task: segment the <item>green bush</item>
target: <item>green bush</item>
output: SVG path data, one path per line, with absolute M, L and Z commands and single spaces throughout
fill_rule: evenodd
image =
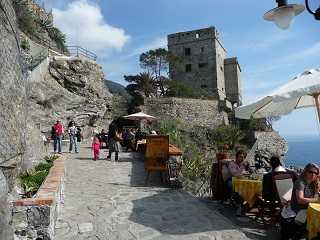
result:
M 230 125 L 228 126 L 220 126 L 215 129 L 211 129 L 203 126 L 191 126 L 176 119 L 172 118 L 164 118 L 153 124 L 152 128 L 159 131 L 160 133 L 169 135 L 171 143 L 179 147 L 183 152 L 183 156 L 184 162 L 182 170 L 183 175 L 186 180 L 187 184 L 184 188 L 196 195 L 198 195 L 201 187 L 204 186 L 207 193 L 210 191 L 210 183 L 212 162 L 215 157 L 215 154 L 218 149 L 226 143 L 233 147 L 238 144 L 243 137 L 243 134 L 237 126 Z
M 200 88 L 195 88 L 175 80 L 171 80 L 167 82 L 167 89 L 166 96 L 169 97 L 191 98 L 200 99 L 208 99 L 212 98 L 208 93 L 208 92 Z
M 31 170 L 21 173 L 18 177 L 23 188 L 25 193 L 25 197 L 32 197 L 38 190 L 41 186 L 42 184 L 45 180 L 48 174 L 50 169 L 53 165 L 54 164 L 54 160 L 58 158 L 57 156 L 46 156 L 42 162 L 41 162 Z
M 65 34 L 62 33 L 59 29 L 55 27 L 52 27 L 47 29 L 49 36 L 56 44 L 59 49 L 65 51 L 66 51 L 66 45 L 65 47 L 66 38 Z
M 29 10 L 27 6 L 27 2 L 24 0 L 13 0 L 13 4 L 17 18 L 18 25 L 20 30 L 21 30 L 27 34 L 32 35 L 30 36 L 35 36 L 37 35 L 38 25 L 38 20 L 34 14 Z
M 65 35 L 57 28 L 53 27 L 47 22 L 42 21 L 39 16 L 33 13 L 27 6 L 27 0 L 13 0 L 13 4 L 17 18 L 19 29 L 33 39 L 40 40 L 47 37 L 47 33 L 51 40 L 55 42 L 58 48 L 63 51 L 66 51 L 65 43 L 66 39 Z
M 233 150 L 235 146 L 240 143 L 240 142 L 245 136 L 238 126 L 232 125 L 222 125 L 218 127 L 209 132 L 209 137 L 211 141 L 215 143 L 215 145 L 218 149 L 222 148 L 224 144 L 228 144 Z
M 191 129 L 190 130 L 190 126 L 187 126 L 177 119 L 171 118 L 166 118 L 159 121 L 151 127 L 161 133 L 169 135 L 170 143 L 175 145 L 180 148 L 183 152 L 183 156 L 184 162 L 182 172 L 184 177 L 194 182 L 207 183 L 210 179 L 212 160 L 212 156 L 210 159 L 205 152 L 209 151 L 214 146 L 210 146 L 210 142 L 208 138 L 208 129 L 200 126 L 196 126 Z M 195 187 L 186 186 L 186 190 L 187 189 L 195 194 L 197 194 Z
M 30 50 L 30 45 L 28 41 L 29 40 L 23 39 L 21 42 L 21 48 L 25 50 L 26 51 Z

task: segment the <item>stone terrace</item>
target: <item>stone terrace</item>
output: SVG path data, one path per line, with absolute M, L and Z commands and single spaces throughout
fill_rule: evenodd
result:
M 106 152 L 102 151 L 102 160 L 95 162 L 91 160 L 91 153 L 88 145 L 83 145 L 79 155 L 69 154 L 66 159 L 65 200 L 56 227 L 56 239 L 62 240 L 101 239 L 115 240 L 146 239 L 181 239 L 185 240 L 192 239 L 202 240 L 219 239 L 250 239 L 251 234 L 246 234 L 238 227 L 212 207 L 183 191 L 164 188 L 158 181 L 158 174 L 154 174 L 148 186 L 144 185 L 145 173 L 140 155 L 129 153 L 121 153 L 119 162 L 105 161 Z

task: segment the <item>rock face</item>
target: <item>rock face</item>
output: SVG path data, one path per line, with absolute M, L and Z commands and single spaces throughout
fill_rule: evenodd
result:
M 30 90 L 31 88 L 30 99 L 30 107 L 33 121 L 39 124 L 42 131 L 48 131 L 56 119 L 61 119 L 63 124 L 66 125 L 68 121 L 72 119 L 82 127 L 87 128 L 108 124 L 111 120 L 112 116 L 112 95 L 108 90 L 104 84 L 104 75 L 101 67 L 94 62 L 75 58 L 54 58 L 49 60 L 49 67 L 43 78 L 31 79 Z
M 257 154 L 269 160 L 272 156 L 276 156 L 280 157 L 284 155 L 285 155 L 288 150 L 288 144 L 284 138 L 280 136 L 277 132 L 273 131 L 269 132 L 256 132 L 255 135 L 256 141 L 252 148 L 248 154 L 247 159 L 253 166 L 254 164 L 255 160 L 255 155 Z
M 26 82 L 23 77 L 20 62 L 20 54 L 18 41 L 16 41 L 17 31 L 15 14 L 10 0 L 0 0 L 0 6 L 5 11 L 0 11 L 0 62 L 0 107 L 1 111 L 0 116 L 0 227 L 0 239 L 12 239 L 13 237 L 8 226 L 9 215 L 7 205 L 7 196 L 8 190 L 7 181 L 1 172 L 3 169 L 8 179 L 13 179 L 10 176 L 15 174 L 21 166 L 25 156 L 26 140 L 26 119 L 27 114 L 26 109 Z

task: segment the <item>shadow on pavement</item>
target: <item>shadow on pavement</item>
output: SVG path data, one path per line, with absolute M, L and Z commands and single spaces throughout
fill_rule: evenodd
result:
M 211 211 L 201 202 L 189 194 L 185 192 L 174 190 L 163 190 L 154 195 L 133 201 L 133 208 L 129 220 L 134 222 L 154 229 L 164 234 L 168 234 L 177 235 L 182 234 L 203 233 L 212 231 L 229 230 L 236 230 L 237 228 L 230 222 L 215 211 Z M 240 235 L 238 239 L 242 239 Z M 221 232 L 222 236 L 225 233 Z
M 144 167 L 143 155 L 136 152 L 134 158 L 131 158 L 132 164 L 131 174 L 130 179 L 130 185 L 133 187 L 151 187 L 164 188 L 168 188 L 167 184 L 163 182 L 161 182 L 160 173 L 158 172 L 152 172 L 150 175 L 148 183 L 145 182 L 147 174 L 147 173 Z
M 246 216 L 242 216 L 240 217 L 236 216 L 236 210 L 230 206 L 224 205 L 216 201 L 209 199 L 203 199 L 201 200 L 209 209 L 217 211 L 222 215 L 230 220 L 234 224 L 240 228 L 246 235 L 248 237 L 252 239 L 266 240 L 269 239 L 276 240 L 281 239 L 279 227 L 274 225 L 266 227 L 262 224 L 257 223 L 254 219 Z

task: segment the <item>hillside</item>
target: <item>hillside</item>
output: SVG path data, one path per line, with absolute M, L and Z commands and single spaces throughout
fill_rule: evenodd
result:
M 105 80 L 105 83 L 109 90 L 112 94 L 116 94 L 126 98 L 127 99 L 131 98 L 131 97 L 127 92 L 125 88 L 126 87 L 116 82 L 109 80 Z

